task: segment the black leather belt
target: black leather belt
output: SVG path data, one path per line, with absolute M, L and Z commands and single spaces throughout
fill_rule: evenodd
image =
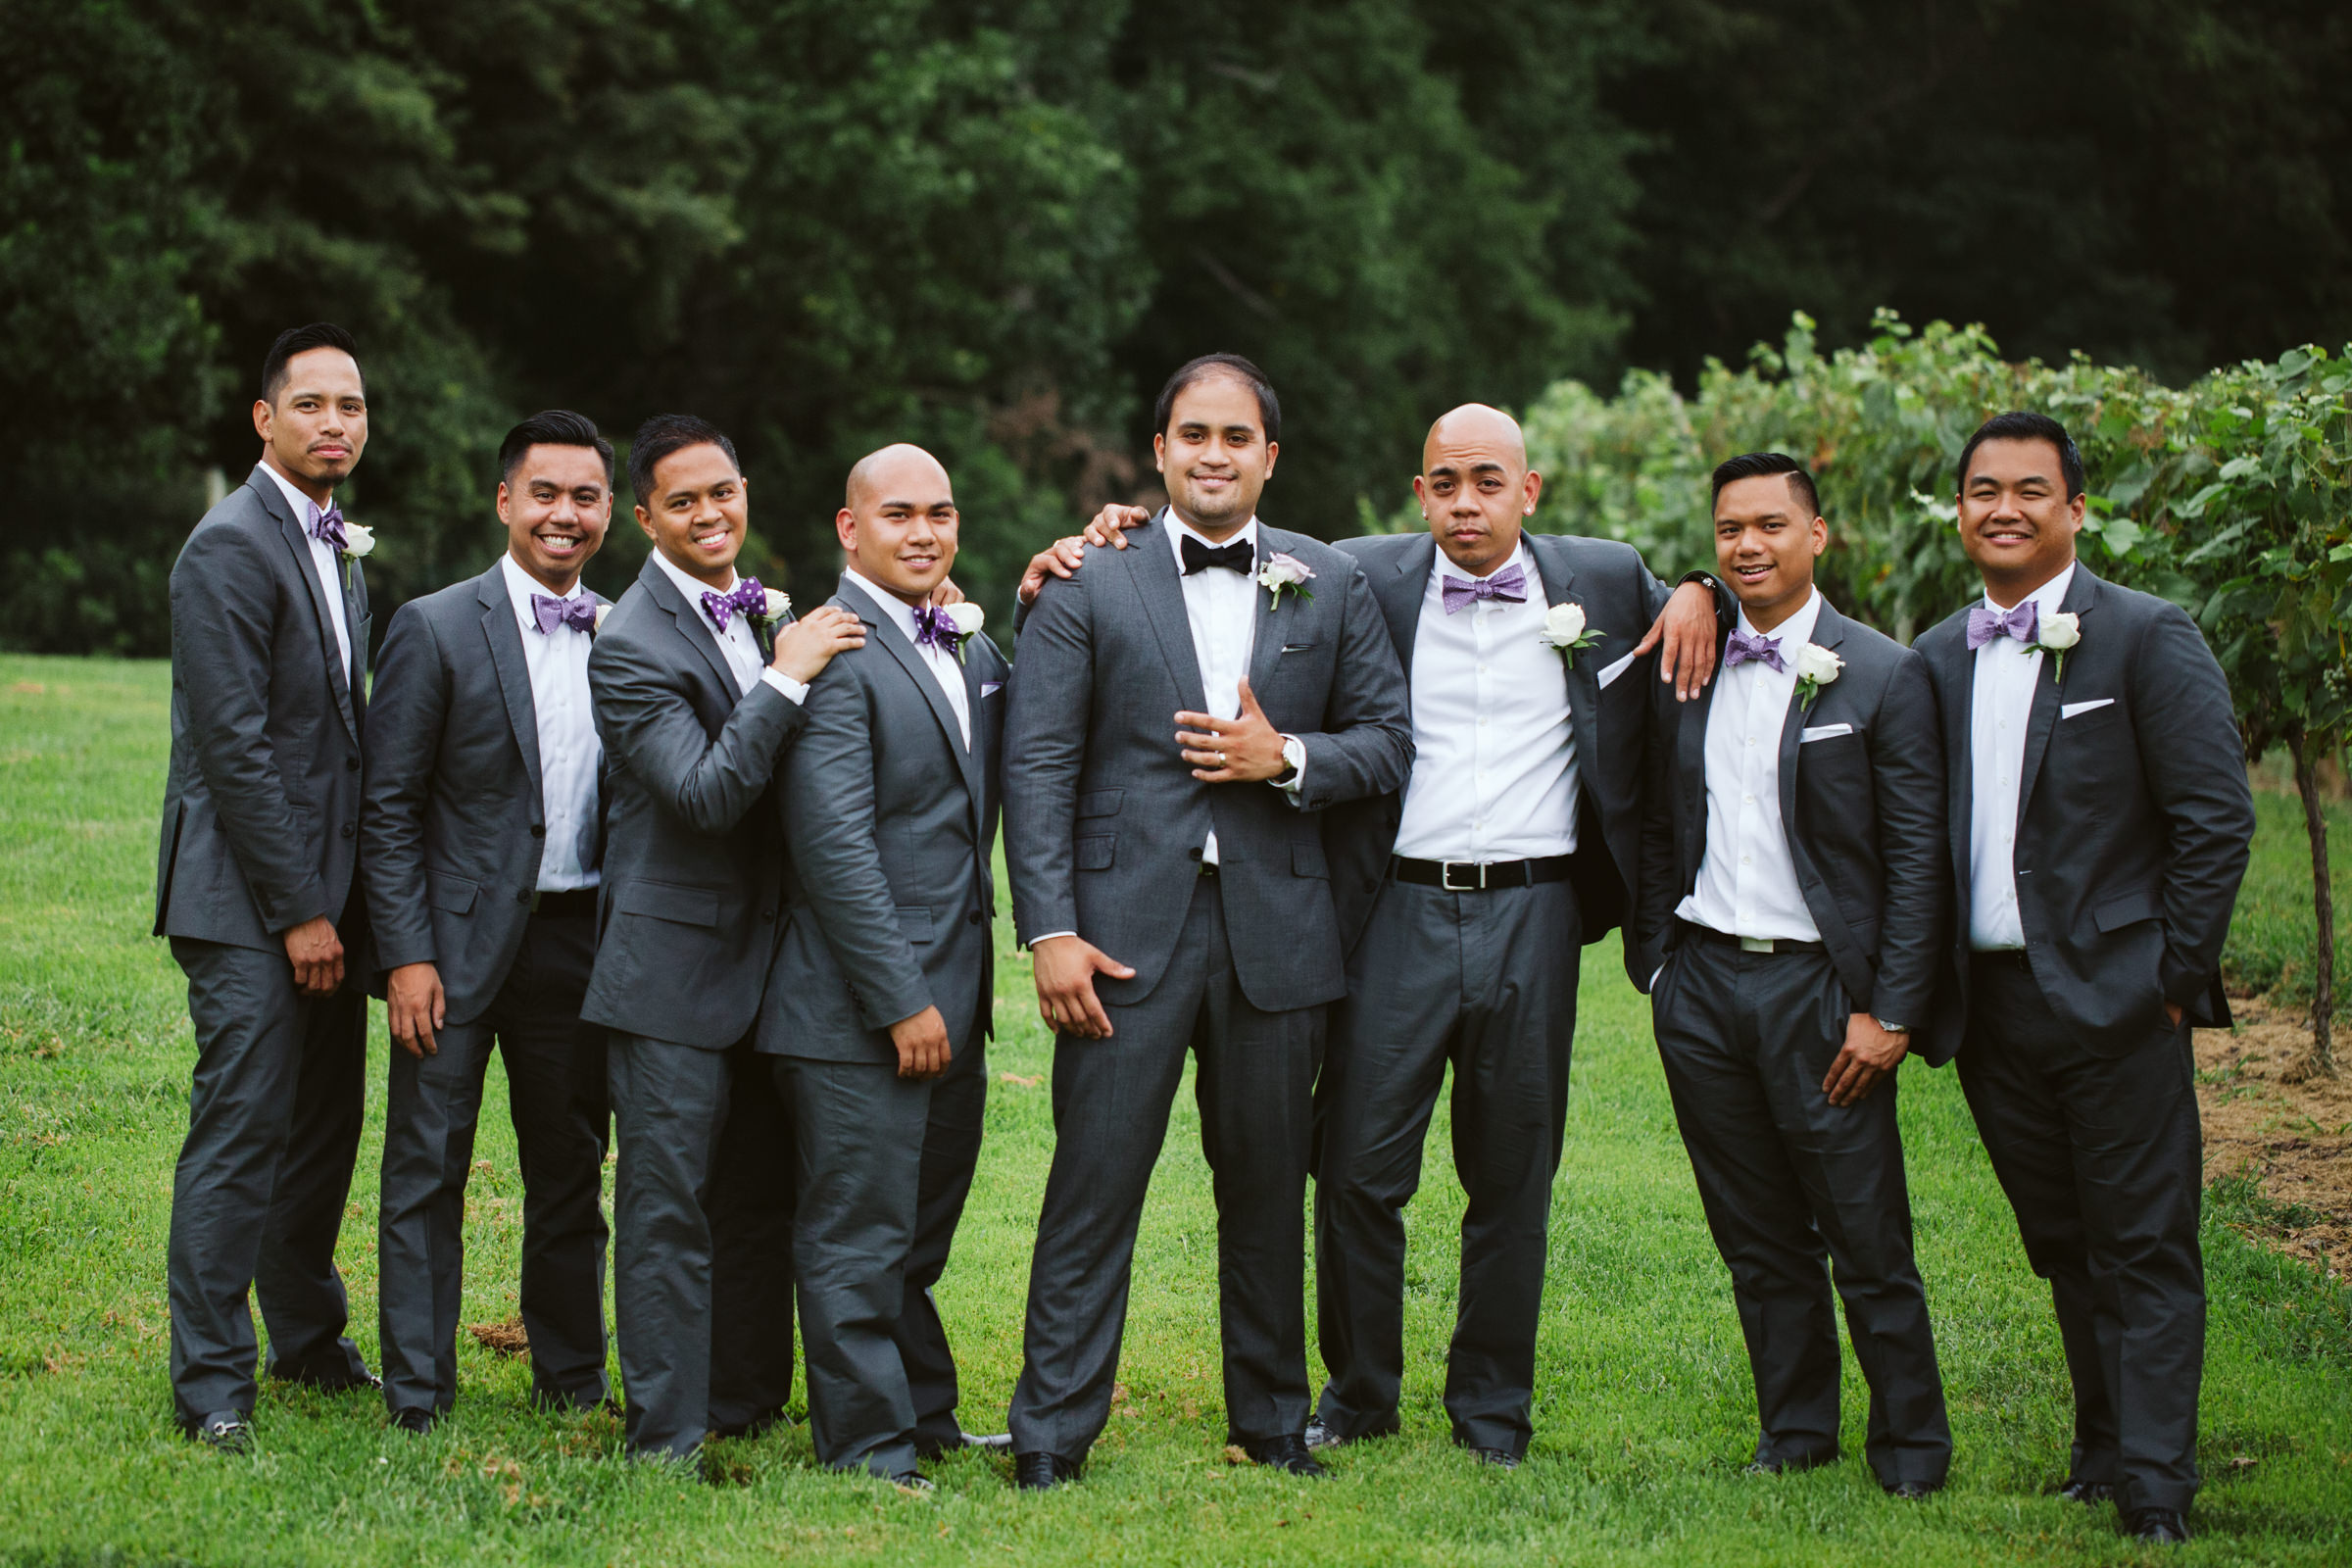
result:
M 1390 870 L 1393 879 L 1407 884 L 1436 887 L 1457 894 L 1519 887 L 1568 880 L 1572 857 L 1560 856 L 1542 858 L 1495 862 L 1421 860 L 1393 856 Z
M 1682 921 L 1684 930 L 1709 942 L 1749 952 L 1773 954 L 1826 953 L 1824 943 L 1782 939 L 1746 938 L 1725 933 L 1694 922 Z
M 599 891 L 595 888 L 561 891 L 541 891 L 534 894 L 531 909 L 534 916 L 542 918 L 593 918 L 597 915 Z

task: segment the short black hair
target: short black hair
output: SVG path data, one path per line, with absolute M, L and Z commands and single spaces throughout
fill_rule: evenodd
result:
M 637 502 L 651 509 L 655 466 L 662 459 L 686 448 L 704 443 L 717 446 L 740 473 L 740 461 L 733 443 L 716 426 L 695 416 L 666 414 L 652 416 L 639 426 L 632 440 L 629 466 L 632 489 Z
M 1989 440 L 2046 442 L 2057 449 L 2069 502 L 2082 495 L 2086 489 L 2084 466 L 2078 446 L 2061 422 L 2045 415 L 2032 412 L 2013 411 L 1994 416 L 1979 427 L 1964 446 L 1958 462 L 1957 490 L 1965 492 L 1971 460 L 1980 446 Z
M 1758 452 L 1738 456 L 1724 461 L 1713 469 L 1711 506 L 1728 484 L 1745 478 L 1777 474 L 1786 475 L 1791 495 L 1806 508 L 1807 519 L 1820 514 L 1820 503 L 1815 481 L 1802 464 L 1786 454 L 1775 452 Z
M 320 321 L 286 329 L 275 338 L 263 361 L 261 380 L 261 400 L 274 407 L 288 380 L 288 363 L 296 355 L 319 348 L 335 348 L 351 356 L 356 366 L 359 358 L 356 341 L 347 330 L 333 323 Z
M 1184 389 L 1210 375 L 1221 373 L 1234 376 L 1249 386 L 1256 398 L 1268 443 L 1279 442 L 1281 417 L 1279 402 L 1267 376 L 1256 365 L 1240 355 L 1220 352 L 1198 357 L 1178 368 L 1168 379 L 1158 395 L 1154 412 L 1154 434 L 1167 433 L 1175 401 Z
M 501 480 L 511 485 L 519 466 L 530 448 L 539 444 L 593 449 L 603 460 L 609 490 L 612 485 L 614 473 L 614 450 L 590 417 L 572 411 L 557 409 L 538 412 L 515 425 L 506 435 L 499 452 Z

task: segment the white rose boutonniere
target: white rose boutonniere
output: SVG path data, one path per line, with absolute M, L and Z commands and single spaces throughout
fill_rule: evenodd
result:
M 1286 591 L 1306 599 L 1314 597 L 1302 584 L 1316 576 L 1315 572 L 1303 563 L 1287 553 L 1277 552 L 1267 557 L 1255 576 L 1255 583 L 1269 592 L 1271 609 L 1278 608 Z
M 782 622 L 791 612 L 791 600 L 787 594 L 773 589 L 763 589 L 764 600 L 763 618 L 772 623 Z
M 1808 642 L 1796 651 L 1792 666 L 1797 676 L 1796 688 L 1801 712 L 1808 711 L 1818 698 L 1822 687 L 1838 680 L 1843 662 L 1833 650 Z
M 2039 614 L 2036 640 L 2027 651 L 2042 651 L 2051 655 L 2055 662 L 2053 673 L 2056 678 L 2063 680 L 2063 663 L 2065 653 L 2079 644 L 2081 637 L 2079 616 L 2073 612 L 2053 612 Z
M 1572 602 L 1551 606 L 1546 612 L 1539 639 L 1544 645 L 1562 653 L 1568 664 L 1573 668 L 1576 653 L 1598 645 L 1603 634 L 1588 627 L 1586 614 L 1581 606 Z
M 956 656 L 959 662 L 965 662 L 965 646 L 969 638 L 981 631 L 985 624 L 985 612 L 981 606 L 968 599 L 944 607 L 944 611 L 956 636 Z
M 369 527 L 345 520 L 343 524 L 345 539 L 342 552 L 345 556 L 355 559 L 364 558 L 372 552 L 375 542 L 372 531 Z

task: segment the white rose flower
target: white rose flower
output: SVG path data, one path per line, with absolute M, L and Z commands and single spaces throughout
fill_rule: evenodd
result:
M 1545 614 L 1541 639 L 1545 645 L 1555 648 L 1568 648 L 1584 635 L 1587 622 L 1585 612 L 1579 604 L 1567 603 L 1550 606 Z
M 1288 553 L 1275 553 L 1268 558 L 1261 567 L 1257 577 L 1259 584 L 1270 589 L 1281 587 L 1295 587 L 1314 576 L 1313 570 Z
M 374 546 L 374 537 L 369 527 L 347 520 L 343 523 L 346 542 L 342 553 L 351 558 L 363 558 L 371 553 Z
M 981 606 L 969 600 L 964 600 L 945 607 L 946 612 L 956 634 L 960 637 L 968 637 L 979 632 L 985 624 L 985 613 Z
M 790 612 L 791 603 L 788 595 L 773 589 L 763 589 L 765 617 L 774 621 L 780 621 Z
M 2069 612 L 2043 612 L 2039 618 L 2037 635 L 2039 646 L 2055 652 L 2063 652 L 2077 645 L 2081 637 L 2079 615 Z
M 1826 685 L 1836 680 L 1842 666 L 1842 660 L 1831 650 L 1816 644 L 1808 643 L 1796 651 L 1793 667 L 1798 680 L 1812 680 L 1816 685 Z

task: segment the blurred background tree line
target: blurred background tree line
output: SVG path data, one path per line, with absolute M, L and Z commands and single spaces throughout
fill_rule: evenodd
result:
M 1285 392 L 1288 438 L 1268 515 L 1327 535 L 1396 504 L 1428 418 L 1468 397 L 1524 409 L 1561 377 L 1604 384 L 1642 367 L 1684 385 L 1809 309 L 1825 352 L 1870 338 L 1873 308 L 1985 324 L 2009 357 L 2083 352 L 2180 384 L 2212 365 L 2352 336 L 2352 136 L 2343 103 L 2352 23 L 2338 0 L 1300 0 L 1162 8 L 1102 0 L 0 0 L 8 162 L 0 179 L 0 453 L 11 503 L 0 525 L 0 640 L 20 648 L 155 654 L 167 647 L 162 581 L 217 472 L 236 484 L 256 454 L 247 413 L 261 351 L 282 325 L 328 317 L 360 334 L 374 411 L 370 448 L 345 501 L 383 540 L 370 576 L 383 606 L 479 568 L 495 551 L 492 452 L 513 417 L 550 404 L 581 408 L 620 437 L 652 411 L 702 412 L 737 434 L 754 486 L 755 566 L 810 596 L 828 582 L 841 474 L 884 439 L 921 440 L 950 462 L 967 517 L 962 580 L 1000 609 L 1020 558 L 1102 500 L 1149 490 L 1149 397 L 1175 362 L 1215 347 L 1251 354 Z M 625 496 L 597 582 L 616 591 L 642 556 Z

